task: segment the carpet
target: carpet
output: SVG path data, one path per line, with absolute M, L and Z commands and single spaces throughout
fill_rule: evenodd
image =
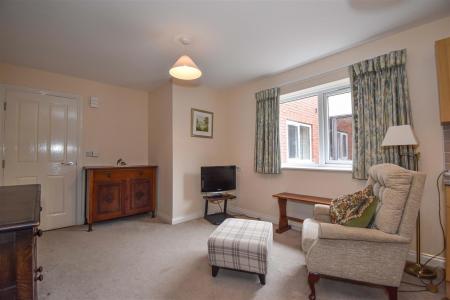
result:
M 305 258 L 300 245 L 300 232 L 291 230 L 282 234 L 274 234 L 273 251 L 265 286 L 260 286 L 258 276 L 227 270 L 220 270 L 217 277 L 213 279 L 207 257 L 207 241 L 209 234 L 217 227 L 202 219 L 175 225 L 165 224 L 146 215 L 142 215 L 94 224 L 94 232 L 86 232 L 88 226 L 76 226 L 46 232 L 38 241 L 38 264 L 44 267 L 44 280 L 38 284 L 39 299 L 72 300 L 85 300 L 106 299 L 110 300 L 171 299 L 235 299 L 307 299 L 309 289 L 306 280 Z M 316 287 L 318 299 L 348 300 L 355 299 L 388 299 L 383 289 L 366 287 L 343 282 L 321 279 Z M 444 295 L 442 285 L 440 294 L 422 293 L 399 293 L 399 299 L 407 300 L 424 299 L 441 299 Z M 418 283 L 414 278 L 405 274 L 405 280 Z M 412 286 L 402 285 L 401 289 L 418 289 Z

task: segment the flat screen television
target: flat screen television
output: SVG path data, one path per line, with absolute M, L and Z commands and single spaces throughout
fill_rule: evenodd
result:
M 220 192 L 225 191 L 232 190 L 236 189 L 236 166 L 210 166 L 206 167 L 201 167 L 201 192 Z

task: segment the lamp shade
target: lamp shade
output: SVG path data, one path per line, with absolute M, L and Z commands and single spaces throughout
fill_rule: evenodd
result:
M 393 126 L 389 127 L 386 133 L 381 146 L 385 147 L 388 146 L 393 146 L 414 145 L 418 145 L 418 143 L 411 126 L 409 125 L 401 125 L 399 126 Z
M 185 55 L 183 55 L 178 59 L 169 71 L 169 73 L 172 77 L 183 80 L 193 80 L 198 78 L 201 77 L 202 73 L 195 63 L 194 62 L 189 56 Z

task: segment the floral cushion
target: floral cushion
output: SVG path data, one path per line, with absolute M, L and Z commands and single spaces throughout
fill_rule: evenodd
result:
M 364 189 L 353 194 L 341 196 L 332 200 L 330 207 L 330 218 L 332 223 L 355 227 L 368 227 L 370 224 L 376 212 L 378 202 L 374 194 L 372 185 L 368 185 Z

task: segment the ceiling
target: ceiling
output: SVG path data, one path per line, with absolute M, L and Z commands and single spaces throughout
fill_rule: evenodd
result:
M 225 87 L 292 68 L 391 31 L 411 25 L 430 21 L 450 14 L 450 0 L 358 0 L 248 1 L 185 1 L 81 0 L 43 0 L 37 1 L 1 0 L 0 5 L 0 61 L 61 73 L 128 87 L 149 90 L 169 79 L 168 69 L 184 51 L 193 58 L 203 72 L 202 83 L 215 87 Z M 193 44 L 184 49 L 174 38 L 181 34 L 191 36 Z

